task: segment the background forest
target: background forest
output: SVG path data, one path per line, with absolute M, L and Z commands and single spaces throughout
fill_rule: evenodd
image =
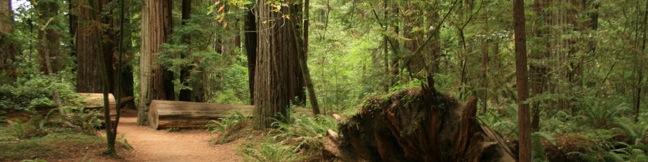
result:
M 252 125 L 273 125 L 273 129 L 241 146 L 240 153 L 250 161 L 303 161 L 321 156 L 322 140 L 329 130 L 338 130 L 335 116 L 349 117 L 359 112 L 367 100 L 375 96 L 386 96 L 426 84 L 462 102 L 476 96 L 478 122 L 496 131 L 513 147 L 517 145 L 518 130 L 513 10 L 511 1 L 491 0 L 318 0 L 292 1 L 262 0 L 267 7 L 260 10 L 260 2 L 247 0 L 196 0 L 158 1 L 123 0 L 124 6 L 117 0 L 1 0 L 0 7 L 0 150 L 12 148 L 1 142 L 27 140 L 58 134 L 93 134 L 101 125 L 100 114 L 84 109 L 76 92 L 99 93 L 105 91 L 135 98 L 127 107 L 138 110 L 144 116 L 151 99 L 159 99 L 229 104 L 255 104 L 255 93 L 268 91 L 254 85 L 254 78 L 267 76 L 255 73 L 255 67 L 261 66 L 257 60 L 272 58 L 259 49 L 278 47 L 274 52 L 288 58 L 274 63 L 290 66 L 288 91 L 268 94 L 289 96 L 291 109 L 308 112 L 313 108 L 311 94 L 317 98 L 320 115 L 295 114 L 278 121 L 256 122 Z M 530 98 L 524 102 L 531 107 L 532 148 L 534 161 L 648 161 L 648 83 L 647 79 L 648 1 L 638 0 L 524 0 Z M 249 118 L 239 113 L 208 125 L 211 131 L 222 133 L 236 129 Z M 266 25 L 284 25 L 292 30 L 281 36 L 264 33 Z M 215 143 L 226 143 L 247 133 L 220 136 Z M 0 159 L 23 159 L 20 155 L 0 152 Z M 261 19 L 268 14 L 289 23 Z M 260 43 L 267 36 L 270 43 Z

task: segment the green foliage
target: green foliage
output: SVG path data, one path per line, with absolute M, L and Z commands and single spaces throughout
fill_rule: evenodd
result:
M 584 109 L 582 109 L 581 117 L 582 121 L 594 127 L 601 128 L 606 128 L 611 126 L 614 118 L 618 117 L 622 115 L 627 112 L 630 108 L 626 103 L 620 102 L 618 98 L 609 98 L 605 100 L 602 100 L 598 97 L 591 96 L 583 99 L 579 102 L 583 105 Z
M 247 60 L 241 53 L 241 49 L 237 49 L 233 52 L 237 53 L 233 56 L 227 56 L 216 66 L 210 68 L 211 73 L 207 79 L 210 83 L 207 87 L 210 89 L 208 101 L 215 103 L 222 103 L 243 104 L 250 103 Z
M 248 143 L 242 146 L 241 151 L 243 156 L 245 157 L 246 161 L 271 162 L 294 162 L 303 161 L 304 159 L 303 155 L 299 154 L 296 150 L 297 150 L 295 146 L 286 145 L 274 140 L 270 138 L 267 138 L 255 144 L 251 143 Z
M 247 62 L 241 48 L 228 43 L 234 40 L 237 33 L 232 32 L 232 27 L 216 25 L 212 22 L 215 17 L 221 22 L 225 19 L 237 18 L 242 11 L 235 9 L 229 10 L 225 13 L 216 13 L 212 11 L 219 4 L 210 4 L 210 8 L 199 8 L 193 11 L 191 18 L 188 20 L 183 20 L 183 24 L 175 27 L 170 41 L 167 42 L 162 45 L 162 51 L 156 60 L 167 70 L 174 74 L 174 91 L 177 99 L 181 90 L 189 90 L 204 91 L 204 96 L 200 96 L 209 102 L 224 103 L 249 103 Z M 238 5 L 246 5 L 250 2 L 244 1 L 228 1 L 227 4 Z M 215 45 L 214 38 L 218 39 L 220 45 Z M 179 77 L 185 75 L 187 77 Z
M 298 115 L 294 115 L 290 122 L 278 122 L 274 124 L 278 127 L 272 134 L 277 134 L 273 136 L 273 137 L 289 144 L 295 146 L 299 149 L 321 150 L 322 148 L 321 140 L 326 134 L 327 130 L 336 130 L 337 126 L 337 122 L 331 117 L 321 116 L 317 116 L 313 117 L 301 114 L 296 114 Z
M 276 122 L 272 124 L 277 127 L 266 132 L 262 133 L 260 137 L 248 136 L 248 140 L 241 147 L 240 151 L 247 161 L 303 161 L 314 156 L 318 156 L 322 151 L 323 147 L 321 142 L 328 129 L 336 129 L 337 125 L 336 121 L 332 117 L 318 116 L 310 116 L 302 114 L 295 114 L 286 122 Z M 214 127 L 220 130 L 230 131 L 234 124 L 226 124 L 229 123 L 237 123 L 235 121 L 241 121 L 241 116 L 235 115 L 234 119 L 226 119 L 231 122 L 219 122 L 223 124 L 214 126 Z M 231 125 L 229 126 L 220 126 L 222 125 Z M 234 126 L 234 128 L 242 128 Z
M 97 136 L 71 132 L 61 132 L 57 133 L 52 133 L 45 136 L 36 137 L 19 140 L 15 138 L 4 139 L 0 138 L 0 151 L 0 159 L 7 160 L 16 160 L 40 158 L 64 158 L 74 156 L 78 156 L 84 149 L 89 147 L 96 148 L 102 147 L 104 143 L 103 139 Z M 0 127 L 0 132 L 6 131 L 6 129 L 11 129 L 13 128 Z
M 220 144 L 231 142 L 238 139 L 242 137 L 248 136 L 251 128 L 248 128 L 251 118 L 244 115 L 238 112 L 234 112 L 229 114 L 225 117 L 218 120 L 212 120 L 206 125 L 209 131 L 213 133 L 219 133 L 218 138 L 211 139 L 211 143 Z
M 617 118 L 614 122 L 616 125 L 621 134 L 625 136 L 632 145 L 648 145 L 648 141 L 646 141 L 648 138 L 648 123 L 646 123 L 646 121 L 635 122 L 627 118 Z
M 208 123 L 207 127 L 210 132 L 224 132 L 231 129 L 232 128 L 236 125 L 249 118 L 238 112 L 234 112 L 234 113 L 229 114 L 225 117 L 221 119 L 217 120 L 213 120 Z
M 603 158 L 607 161 L 620 162 L 626 161 L 639 162 L 643 162 L 648 161 L 648 156 L 644 150 L 636 148 L 632 145 L 630 145 L 623 143 L 619 143 L 622 145 L 626 145 L 622 147 L 622 148 L 610 150 Z

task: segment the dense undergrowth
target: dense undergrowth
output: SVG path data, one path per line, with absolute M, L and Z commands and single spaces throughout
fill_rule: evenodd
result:
M 611 109 L 609 104 L 594 105 L 589 109 L 575 112 L 560 110 L 554 110 L 543 112 L 539 130 L 533 133 L 534 147 L 534 161 L 608 161 L 612 162 L 629 161 L 648 161 L 648 121 L 642 120 L 636 122 L 624 115 L 630 110 L 622 104 Z M 212 132 L 219 134 L 213 141 L 217 144 L 226 143 L 243 139 L 242 145 L 238 152 L 249 161 L 304 161 L 321 160 L 328 157 L 323 156 L 323 139 L 329 129 L 337 131 L 338 122 L 330 115 L 315 116 L 297 113 L 290 118 L 290 122 L 276 122 L 274 128 L 268 131 L 256 131 L 252 129 L 251 122 L 252 118 L 241 114 L 233 114 L 221 120 L 212 122 L 209 127 Z M 478 112 L 480 123 L 495 130 L 509 141 L 508 145 L 516 151 L 517 128 L 515 114 L 517 113 L 515 105 L 494 106 L 486 112 Z M 349 117 L 358 111 L 359 106 L 339 110 L 337 114 Z M 410 83 L 391 90 L 391 92 L 377 98 L 382 98 L 400 90 L 415 87 L 419 83 Z M 648 118 L 648 113 L 643 113 L 640 119 Z
M 273 129 L 262 131 L 257 131 L 252 129 L 251 122 L 252 118 L 238 114 L 233 114 L 221 120 L 210 123 L 208 127 L 211 131 L 218 134 L 212 141 L 216 144 L 226 143 L 238 140 L 243 140 L 239 149 L 240 155 L 244 157 L 246 161 L 284 161 L 288 162 L 321 160 L 323 146 L 321 142 L 325 135 L 327 130 L 333 130 L 337 129 L 337 122 L 333 117 L 325 116 L 314 116 L 298 113 L 294 113 L 288 122 L 275 122 Z
M 7 160 L 24 160 L 43 161 L 43 159 L 65 159 L 78 158 L 82 160 L 85 156 L 96 156 L 101 154 L 105 147 L 105 137 L 98 136 L 96 132 L 102 125 L 100 110 L 85 110 L 80 97 L 69 82 L 70 76 L 65 72 L 55 75 L 29 74 L 18 78 L 9 84 L 0 84 L 0 151 L 0 159 Z M 125 150 L 129 148 L 124 139 L 120 139 L 119 146 L 120 150 Z

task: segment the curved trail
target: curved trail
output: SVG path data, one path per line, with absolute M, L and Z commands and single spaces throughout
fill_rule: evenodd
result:
M 148 127 L 138 126 L 134 115 L 125 114 L 120 120 L 118 131 L 119 137 L 123 136 L 134 149 L 130 156 L 124 157 L 125 161 L 156 161 L 168 161 L 197 162 L 210 161 L 208 162 L 222 161 L 226 162 L 243 161 L 237 154 L 238 142 L 219 145 L 212 145 L 209 143 L 210 135 L 207 131 L 201 130 L 184 130 L 177 132 L 171 132 L 163 130 L 154 130 Z

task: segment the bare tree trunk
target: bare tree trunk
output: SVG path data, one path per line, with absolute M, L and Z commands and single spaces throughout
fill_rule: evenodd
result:
M 4 75 L 12 79 L 15 78 L 15 69 L 12 65 L 14 60 L 17 53 L 17 45 L 10 39 L 9 35 L 12 33 L 14 21 L 13 20 L 13 12 L 11 6 L 11 0 L 0 0 L 0 49 L 4 49 L 0 51 L 0 75 Z
M 480 96 L 482 101 L 482 105 L 481 106 L 483 110 L 484 114 L 489 109 L 487 108 L 488 104 L 488 81 L 489 83 L 488 74 L 489 54 L 490 44 L 490 40 L 484 40 L 482 43 L 482 58 L 480 72 L 481 70 L 481 85 Z M 485 25 L 488 26 L 488 24 Z
M 1 0 L 0 3 L 0 31 L 2 34 L 6 34 L 10 33 L 13 29 L 13 12 L 11 4 L 11 0 Z
M 313 114 L 317 115 L 320 114 L 320 110 L 319 105 L 313 83 L 307 63 L 308 63 L 307 55 L 308 53 L 308 31 L 309 25 L 308 27 L 309 21 L 309 0 L 305 0 L 304 13 L 304 18 L 303 25 L 304 23 L 303 35 L 303 39 L 298 37 L 299 35 L 295 23 L 290 23 L 295 26 L 293 26 L 293 31 L 296 37 L 295 39 L 295 43 L 298 51 L 301 50 L 301 52 L 297 52 L 298 64 L 303 76 L 304 82 L 309 94 L 309 101 L 310 99 Z
M 108 86 L 109 92 L 112 92 L 110 87 L 106 81 L 110 80 L 110 76 L 107 80 L 98 79 L 104 77 L 105 69 L 97 67 L 103 67 L 105 63 L 112 62 L 112 53 L 108 47 L 104 49 L 102 41 L 103 33 L 101 29 L 102 24 L 101 15 L 102 6 L 105 1 L 85 0 L 77 0 L 74 6 L 78 12 L 76 13 L 78 18 L 75 34 L 75 45 L 77 61 L 77 82 L 76 86 L 78 92 L 93 93 L 99 93 L 103 91 L 104 85 Z
M 530 162 L 532 157 L 531 148 L 531 133 L 529 115 L 529 107 L 526 101 L 529 95 L 527 83 L 528 81 L 527 71 L 526 36 L 524 6 L 524 0 L 513 0 L 513 7 L 514 31 L 515 36 L 516 70 L 516 78 L 518 98 L 517 97 L 518 107 L 518 116 L 519 138 L 519 162 Z
M 41 72 L 48 74 L 56 73 L 64 68 L 64 55 L 62 55 L 60 51 L 61 49 L 60 45 L 61 43 L 61 35 L 60 31 L 55 28 L 59 22 L 56 15 L 59 14 L 59 8 L 58 2 L 54 1 L 40 0 L 31 0 L 31 2 L 34 6 L 38 15 L 38 22 L 39 26 L 38 31 L 38 38 L 40 42 L 38 43 L 37 48 L 39 52 L 39 62 L 41 66 Z
M 254 105 L 254 94 L 255 88 L 254 90 L 255 75 L 257 44 L 257 26 L 256 19 L 254 14 L 253 9 L 248 9 L 250 10 L 246 13 L 245 26 L 245 47 L 247 55 L 248 67 L 248 78 L 249 86 L 250 100 L 250 104 Z
M 145 0 L 142 9 L 142 19 L 141 23 L 142 33 L 141 37 L 142 41 L 140 64 L 140 101 L 138 113 L 138 124 L 143 125 L 148 123 L 147 116 L 148 110 L 148 106 L 153 99 L 168 99 L 173 98 L 173 88 L 169 89 L 168 81 L 170 77 L 161 66 L 156 61 L 161 45 L 168 40 L 168 35 L 171 30 L 171 1 L 167 0 Z
M 297 51 L 294 28 L 294 22 L 283 18 L 283 15 L 291 14 L 289 7 L 284 7 L 278 12 L 273 11 L 273 7 L 268 0 L 258 0 L 258 22 L 264 22 L 257 24 L 259 29 L 257 54 L 254 101 L 256 106 L 255 113 L 255 128 L 260 129 L 269 128 L 274 119 L 285 120 L 289 114 L 288 109 L 290 105 L 291 97 L 295 96 L 294 89 L 296 82 L 303 82 L 303 80 L 295 80 L 296 68 L 295 64 L 298 63 L 296 59 L 300 50 Z
M 68 33 L 71 38 L 69 41 L 70 56 L 76 58 L 76 49 L 75 42 L 77 26 L 77 14 L 72 12 L 75 10 L 75 4 L 77 3 L 79 3 L 74 0 L 67 0 L 68 8 Z M 73 68 L 76 70 L 76 67 Z
M 641 107 L 641 100 L 642 92 L 643 84 L 642 86 L 644 76 L 643 75 L 644 71 L 644 66 L 642 62 L 640 62 L 641 58 L 641 54 L 644 54 L 646 50 L 646 45 L 648 38 L 647 39 L 648 33 L 648 20 L 648 2 L 645 2 L 645 4 L 642 27 L 642 32 L 641 53 L 637 53 L 636 66 L 636 72 L 635 101 L 635 114 L 634 118 L 635 122 L 639 122 L 640 111 Z

